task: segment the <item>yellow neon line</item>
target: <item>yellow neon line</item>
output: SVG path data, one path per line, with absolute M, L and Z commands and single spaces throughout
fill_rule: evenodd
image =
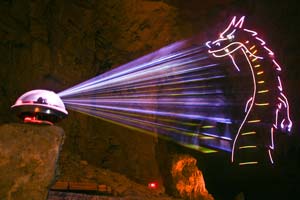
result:
M 270 104 L 268 103 L 255 103 L 256 106 L 268 106 Z
M 257 75 L 260 75 L 264 73 L 264 71 L 261 71 L 257 72 Z
M 193 137 L 198 137 L 198 134 L 193 132 L 187 132 L 179 130 L 175 129 L 177 130 L 174 130 L 175 132 L 185 135 Z
M 257 68 L 261 66 L 262 65 L 258 64 L 253 67 L 256 68 Z
M 254 164 L 258 164 L 258 162 L 256 161 L 252 161 L 254 162 L 243 162 L 238 164 L 241 165 L 245 165 Z
M 258 51 L 256 50 L 251 53 L 254 54 Z
M 248 145 L 250 146 L 242 146 L 238 148 L 241 149 L 245 149 L 252 148 L 256 148 L 257 146 L 252 145 L 254 146 Z
M 255 46 L 254 44 L 251 48 L 250 46 L 250 50 L 253 50 L 251 49 L 255 48 Z
M 268 90 L 262 90 L 258 91 L 258 93 L 266 93 L 270 91 Z
M 249 135 L 253 135 L 257 133 L 253 131 L 251 132 L 247 132 L 241 133 L 242 136 Z
M 174 122 L 180 124 L 192 126 L 198 126 L 199 124 L 194 123 L 182 122 L 175 120 L 169 119 L 165 119 L 158 117 L 156 119 L 166 122 Z M 115 111 L 109 111 L 110 113 L 119 114 L 121 113 L 122 114 L 126 116 L 141 117 L 141 115 L 139 114 L 133 114 L 125 112 Z M 153 120 L 154 118 L 149 116 L 147 117 L 143 115 L 142 116 L 142 117 L 148 119 Z M 97 111 L 106 111 L 105 109 L 97 108 Z
M 191 148 L 195 150 L 199 151 L 203 153 L 215 153 L 219 151 L 205 147 L 197 145 L 188 145 L 180 143 L 179 143 L 166 136 L 161 135 L 154 132 L 149 131 L 139 128 L 128 125 L 127 125 L 111 120 L 97 116 L 94 116 L 90 114 L 88 114 L 87 115 L 101 119 L 108 122 L 122 126 L 129 129 L 138 131 L 146 134 L 151 135 L 156 137 L 157 136 L 168 141 L 172 141 L 175 142 L 180 145 L 186 147 Z M 85 114 L 87 113 L 85 113 L 81 111 L 76 111 Z M 195 135 L 197 135 L 196 133 Z
M 254 123 L 261 122 L 261 120 L 249 120 L 248 123 Z
M 197 136 L 201 139 L 212 140 L 216 138 L 209 136 Z
M 196 145 L 190 144 L 184 144 L 181 146 L 183 146 L 199 151 L 203 153 L 216 153 L 219 151 L 212 149 L 211 149 L 204 147 Z
M 257 60 L 257 57 L 251 60 L 253 62 Z
M 265 81 L 258 81 L 258 85 L 259 84 L 265 83 Z
M 206 129 L 212 128 L 215 128 L 215 126 L 207 125 L 205 126 L 200 127 Z

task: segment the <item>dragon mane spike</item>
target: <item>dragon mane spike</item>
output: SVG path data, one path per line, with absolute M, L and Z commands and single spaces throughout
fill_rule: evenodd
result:
M 234 16 L 231 21 L 229 25 L 229 28 L 231 26 L 235 26 L 236 22 L 236 16 Z
M 233 22 L 234 20 L 234 27 L 237 27 L 242 28 L 244 22 L 245 16 L 243 16 L 235 23 L 236 16 L 235 15 Z
M 221 33 L 220 34 L 220 38 L 224 38 L 224 35 L 230 28 L 235 27 L 236 21 L 236 16 L 234 16 L 229 24 L 225 30 Z

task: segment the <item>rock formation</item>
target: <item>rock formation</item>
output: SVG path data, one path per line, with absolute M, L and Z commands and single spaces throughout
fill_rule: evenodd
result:
M 37 1 L 1 1 L 0 6 L 0 56 L 1 60 L 0 75 L 1 82 L 0 89 L 0 103 L 0 124 L 17 120 L 10 113 L 9 108 L 20 95 L 27 91 L 34 89 L 47 89 L 57 92 L 93 77 L 106 71 L 144 55 L 181 39 L 191 36 L 194 32 L 202 30 L 205 26 L 203 22 L 210 22 L 210 17 L 205 15 L 208 7 L 214 7 L 213 3 L 203 7 L 197 4 L 194 8 L 203 13 L 196 17 L 183 17 L 191 6 L 181 8 L 182 3 L 176 2 L 139 0 L 82 1 L 52 0 L 39 0 Z M 154 179 L 162 179 L 157 165 L 156 152 L 157 137 L 147 135 L 80 114 L 70 112 L 69 117 L 60 124 L 64 129 L 67 135 L 63 151 L 67 151 L 95 165 L 125 174 L 129 177 L 142 183 L 146 183 Z M 198 23 L 192 26 L 191 18 Z M 221 7 L 224 3 L 215 2 Z
M 55 173 L 60 150 L 64 139 L 64 132 L 61 128 L 54 126 L 41 126 L 22 124 L 5 124 L 0 127 L 0 199 L 13 200 L 29 199 L 34 200 L 47 200 L 48 190 L 55 180 Z
M 209 194 L 205 186 L 205 183 L 204 178 L 202 173 L 198 168 L 196 164 L 197 164 L 197 160 L 194 158 L 188 155 L 176 155 L 174 157 L 171 172 L 173 179 L 173 183 L 180 197 L 184 199 L 195 200 L 212 200 L 214 199 L 211 194 Z

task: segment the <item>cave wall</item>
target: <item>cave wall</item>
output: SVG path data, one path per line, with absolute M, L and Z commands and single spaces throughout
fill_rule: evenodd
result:
M 274 42 L 275 49 L 283 60 L 293 68 L 299 57 L 286 55 L 285 52 L 299 52 L 292 40 L 283 41 L 283 34 L 292 38 L 299 37 L 293 25 L 285 24 L 281 30 L 280 23 L 286 23 L 291 17 L 286 17 L 287 7 L 291 4 L 278 3 L 270 6 L 265 0 L 258 3 L 250 0 L 246 1 L 220 0 L 205 1 L 163 0 L 116 0 L 102 1 L 90 0 L 86 1 L 80 0 L 21 0 L 17 1 L 5 0 L 0 2 L 0 94 L 0 123 L 4 123 L 17 120 L 9 111 L 10 107 L 19 96 L 27 91 L 40 88 L 52 90 L 58 92 L 127 62 L 158 49 L 166 45 L 199 32 L 205 32 L 209 36 L 212 26 L 219 24 L 220 19 L 226 19 L 233 14 L 246 14 L 261 27 L 265 27 L 264 31 L 270 40 Z M 158 138 L 131 130 L 94 118 L 70 111 L 70 116 L 59 124 L 66 131 L 66 138 L 62 153 L 67 152 L 93 164 L 125 174 L 129 177 L 145 183 L 152 179 L 160 179 L 161 175 L 160 165 L 163 165 L 163 161 L 157 161 L 157 154 L 169 155 L 168 148 L 164 147 L 157 148 Z M 297 70 L 290 70 L 286 75 L 289 81 L 288 85 L 299 83 Z M 299 106 L 295 104 L 294 109 L 299 111 Z M 300 98 L 293 97 L 294 102 Z M 277 14 L 273 21 L 273 13 Z M 274 35 L 271 30 L 276 30 Z

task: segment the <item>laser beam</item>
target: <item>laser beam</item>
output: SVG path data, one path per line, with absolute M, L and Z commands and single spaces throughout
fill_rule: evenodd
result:
M 68 109 L 76 111 L 114 123 L 119 125 L 150 134 L 156 134 L 160 137 L 174 141 L 181 145 L 207 153 L 211 153 L 219 150 L 230 152 L 232 162 L 237 151 L 240 155 L 250 149 L 262 146 L 258 141 L 253 142 L 248 138 L 265 133 L 261 130 L 267 127 L 276 130 L 280 127 L 291 130 L 292 122 L 289 116 L 289 106 L 287 98 L 283 92 L 282 81 L 280 75 L 281 67 L 275 60 L 273 51 L 266 47 L 266 43 L 255 31 L 243 28 L 245 16 L 238 19 L 235 16 L 216 40 L 204 43 L 199 37 L 194 37 L 174 43 L 88 80 L 67 89 L 58 94 Z M 240 165 L 257 164 L 257 161 L 241 160 Z M 275 122 L 269 117 L 263 117 L 269 113 L 275 113 Z M 273 143 L 268 155 L 272 162 Z M 247 139 L 248 144 L 243 144 L 241 137 Z M 273 99 L 269 99 L 267 95 L 278 95 Z M 280 111 L 285 113 L 286 117 L 282 118 Z M 272 90 L 275 83 L 276 91 Z M 277 107 L 274 112 L 270 109 Z M 211 148 L 215 150 L 206 149 Z
M 206 147 L 231 151 L 231 138 L 216 127 L 215 124 L 222 124 L 225 126 L 232 123 L 231 115 L 227 108 L 234 105 L 229 101 L 225 95 L 224 84 L 227 78 L 226 70 L 220 64 L 211 60 L 206 47 L 197 40 L 191 39 L 187 39 L 170 45 L 150 54 L 104 73 L 82 83 L 78 84 L 63 91 L 58 94 L 65 104 L 68 109 L 86 114 L 127 127 L 152 134 L 157 134 L 161 137 L 174 141 L 184 146 L 186 146 L 207 152 L 217 152 L 208 150 Z M 215 127 L 208 130 L 204 128 L 208 126 Z

